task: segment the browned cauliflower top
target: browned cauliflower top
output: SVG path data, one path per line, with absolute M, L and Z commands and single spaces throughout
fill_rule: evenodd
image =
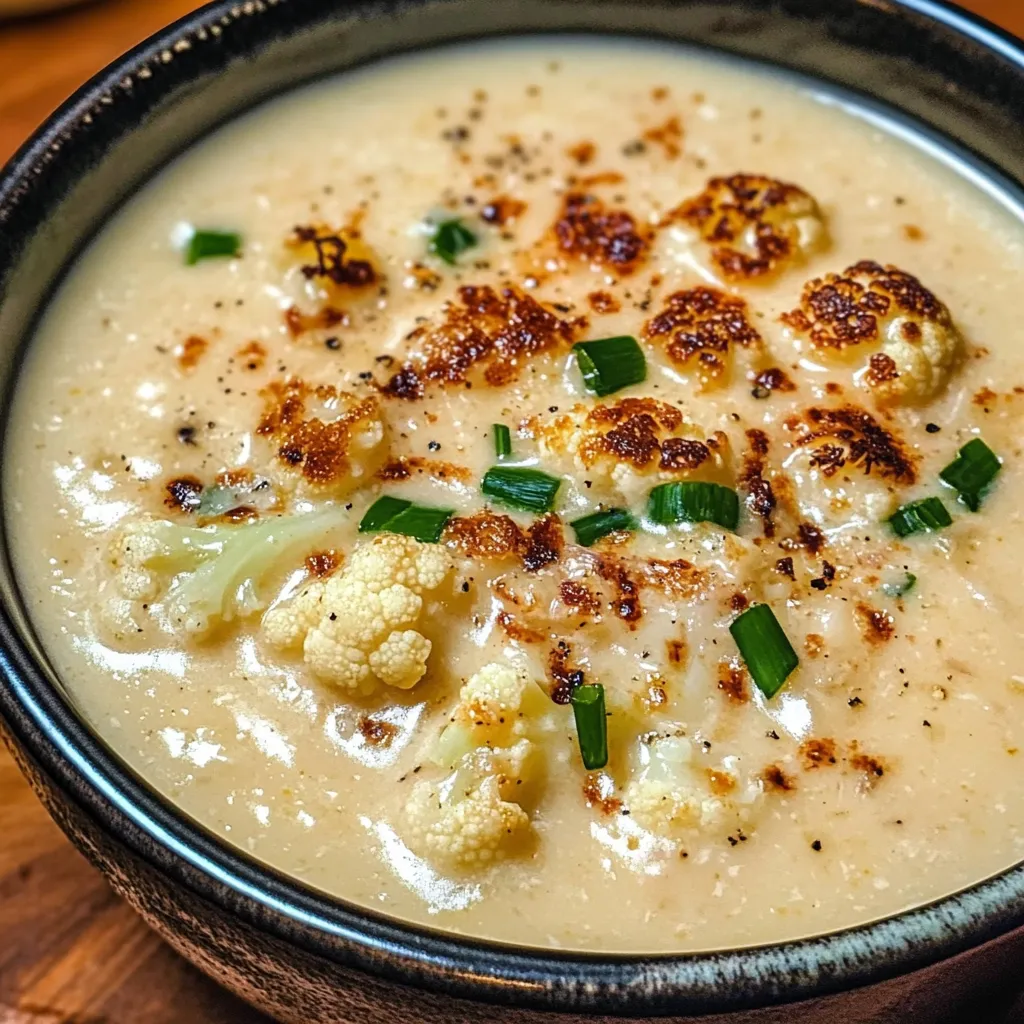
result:
M 806 283 L 799 308 L 782 315 L 782 321 L 825 355 L 850 354 L 877 347 L 860 371 L 863 382 L 883 399 L 909 402 L 926 400 L 934 396 L 947 382 L 963 350 L 963 340 L 946 306 L 914 276 L 891 265 L 884 266 L 872 261 L 861 261 L 847 268 L 842 274 L 831 273 Z
M 672 361 L 681 366 L 694 368 L 705 383 L 720 379 L 727 371 L 730 352 L 737 345 L 745 347 L 762 344 L 762 337 L 749 322 L 747 305 L 744 300 L 716 289 L 702 286 L 674 293 L 667 297 L 663 310 L 646 323 L 642 332 L 647 339 L 667 338 L 666 351 Z
M 566 255 L 611 269 L 621 275 L 627 275 L 636 270 L 646 257 L 650 242 L 650 233 L 638 227 L 635 218 L 626 210 L 608 208 L 600 198 L 578 192 L 566 194 L 554 231 L 559 248 Z
M 814 198 L 798 186 L 760 175 L 739 173 L 728 177 L 711 178 L 702 193 L 683 202 L 675 212 L 675 216 L 698 231 L 702 239 L 712 246 L 712 261 L 728 281 L 761 278 L 774 273 L 810 252 L 822 243 L 825 233 L 823 218 Z

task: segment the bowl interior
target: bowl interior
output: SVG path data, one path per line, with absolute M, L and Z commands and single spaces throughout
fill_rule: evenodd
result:
M 294 0 L 286 5 L 215 3 L 137 49 L 78 93 L 13 160 L 0 180 L 0 410 L 4 423 L 22 354 L 39 313 L 70 263 L 109 214 L 175 154 L 217 125 L 279 91 L 386 55 L 462 39 L 526 32 L 599 32 L 647 36 L 711 47 L 825 80 L 946 150 L 969 172 L 1024 210 L 1024 132 L 1024 53 L 1007 37 L 931 0 L 886 3 L 752 0 L 504 0 L 413 0 L 326 5 L 318 0 Z M 494 978 L 524 984 L 520 999 L 548 1008 L 567 1006 L 568 995 L 536 982 L 563 976 L 569 959 L 577 982 L 572 1006 L 600 1012 L 719 1009 L 786 1001 L 894 976 L 967 948 L 1023 923 L 1024 872 L 1017 868 L 932 907 L 836 935 L 766 949 L 673 958 L 555 956 L 511 950 L 419 932 L 309 892 L 226 848 L 162 803 L 77 720 L 31 629 L 2 541 L 0 589 L 3 604 L 0 709 L 15 737 L 59 784 L 114 830 L 151 837 L 142 853 L 165 871 L 222 902 L 230 892 L 276 913 L 295 940 L 374 969 L 382 951 L 403 979 L 478 998 L 512 998 L 495 992 Z M 464 968 L 456 982 L 445 967 L 453 961 Z

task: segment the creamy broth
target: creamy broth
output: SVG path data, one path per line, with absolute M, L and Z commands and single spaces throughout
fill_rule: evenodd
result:
M 689 951 L 777 941 L 861 923 L 958 889 L 1014 862 L 1024 850 L 1022 603 L 1018 584 L 1024 487 L 1019 470 L 1024 374 L 1018 313 L 1024 234 L 1007 210 L 913 147 L 782 78 L 655 44 L 560 39 L 477 45 L 391 61 L 278 98 L 196 145 L 125 205 L 77 264 L 43 320 L 17 391 L 6 456 L 3 497 L 20 580 L 41 637 L 83 716 L 153 787 L 220 837 L 304 883 L 382 913 L 445 930 L 530 945 L 605 951 Z M 276 649 L 262 616 L 285 632 L 314 575 L 349 572 L 363 514 L 382 493 L 455 511 L 440 548 L 453 568 L 403 626 L 432 642 L 424 678 L 405 690 L 362 673 L 363 694 L 345 690 L 306 649 Z M 533 744 L 524 777 L 501 781 L 512 836 L 483 864 L 445 856 L 470 814 L 438 819 L 433 846 L 416 833 L 406 806 L 419 786 L 421 816 L 448 813 L 436 743 L 466 680 L 493 664 L 530 681 L 526 704 L 494 729 Z M 250 530 L 327 505 L 318 536 L 298 539 L 249 589 L 229 622 L 234 587 L 198 636 L 175 613 L 170 569 L 139 568 L 123 531 L 149 519 L 214 530 Z M 513 457 L 563 479 L 554 507 L 564 525 L 599 508 L 628 506 L 640 517 L 651 487 L 675 479 L 717 481 L 740 495 L 739 527 L 651 524 L 580 549 L 570 527 L 488 503 L 478 482 L 496 462 L 492 423 L 510 427 Z M 746 669 L 728 627 L 752 602 L 770 605 L 801 660 L 776 696 L 765 698 Z M 598 400 L 584 388 L 572 343 L 621 335 L 640 339 L 647 381 Z M 610 759 L 604 771 L 584 771 L 570 707 L 552 701 L 580 682 L 605 686 Z M 744 172 L 792 184 L 756 209 L 728 243 L 708 180 Z M 1004 461 L 978 512 L 970 512 L 937 475 L 977 435 Z M 885 521 L 901 504 L 932 495 L 942 497 L 953 525 L 899 539 Z M 184 262 L 187 224 L 239 232 L 241 257 Z M 477 240 L 452 266 L 428 251 L 432 223 L 458 218 Z M 323 427 L 339 409 L 354 408 L 357 454 Z M 806 283 L 870 259 L 915 277 L 863 266 L 840 281 Z M 895 348 L 870 336 L 899 312 Z M 342 617 L 377 598 L 350 587 Z M 293 424 L 318 416 L 320 433 L 296 435 Z M 463 765 L 455 788 L 479 782 Z

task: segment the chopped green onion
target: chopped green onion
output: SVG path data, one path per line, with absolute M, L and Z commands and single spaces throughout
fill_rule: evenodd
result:
M 590 392 L 602 397 L 645 380 L 647 373 L 645 356 L 636 339 L 630 336 L 620 336 L 599 340 L 579 342 L 572 348 L 576 354 L 585 386 Z
M 429 244 L 430 251 L 434 253 L 447 263 L 455 266 L 459 255 L 477 244 L 477 236 L 456 218 L 438 224 Z
M 436 543 L 440 538 L 447 522 L 453 514 L 453 510 L 418 505 L 406 500 L 383 495 L 367 511 L 359 525 L 359 532 L 387 532 L 405 535 L 426 543 Z
M 981 438 L 975 438 L 959 449 L 958 457 L 941 471 L 940 478 L 959 492 L 960 501 L 972 511 L 978 510 L 984 492 L 1001 470 L 1001 461 Z
M 758 604 L 750 607 L 734 620 L 729 628 L 754 682 L 766 698 L 772 698 L 781 688 L 788 677 L 799 664 L 799 659 L 770 606 L 766 604 Z
M 890 517 L 888 521 L 896 535 L 902 538 L 923 531 L 934 531 L 951 525 L 952 519 L 947 509 L 938 497 L 929 497 L 902 506 Z
M 499 458 L 504 458 L 511 455 L 511 436 L 509 428 L 503 424 L 493 424 L 495 454 Z
M 580 685 L 574 689 L 571 699 L 578 736 L 578 740 L 584 767 L 589 771 L 599 770 L 605 767 L 608 761 L 607 722 L 604 686 L 600 684 Z
M 481 486 L 482 493 L 508 506 L 534 512 L 547 512 L 551 510 L 562 481 L 539 470 L 526 467 L 492 467 L 484 476 Z
M 614 508 L 591 514 L 571 522 L 570 525 L 575 532 L 577 543 L 588 548 L 605 536 L 614 532 L 633 531 L 638 527 L 636 521 L 628 509 Z
M 192 266 L 204 259 L 224 257 L 235 257 L 239 255 L 242 244 L 241 236 L 237 233 L 202 230 L 196 229 L 192 235 L 185 249 L 185 261 L 187 265 Z
M 912 573 L 906 572 L 903 581 L 898 583 L 892 582 L 883 583 L 882 588 L 883 592 L 890 598 L 898 598 L 903 596 L 912 590 L 916 584 L 918 578 Z
M 739 497 L 734 490 L 715 483 L 692 481 L 676 481 L 655 487 L 649 495 L 648 514 L 651 520 L 662 525 L 667 525 L 683 521 L 698 522 L 712 522 L 735 532 L 739 518 Z

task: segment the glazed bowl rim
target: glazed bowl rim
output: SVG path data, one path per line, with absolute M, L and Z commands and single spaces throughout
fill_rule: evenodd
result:
M 702 953 L 635 955 L 550 950 L 490 942 L 408 924 L 320 892 L 267 867 L 208 832 L 148 786 L 95 736 L 47 679 L 23 639 L 6 605 L 0 610 L 0 707 L 10 732 L 43 774 L 138 856 L 180 884 L 297 947 L 381 977 L 463 998 L 563 1012 L 625 1013 L 714 1012 L 782 1004 L 887 980 L 939 962 L 1024 925 L 1024 861 L 966 888 L 899 914 L 825 934 L 786 942 Z M 286 12 L 292 0 L 217 0 L 180 19 L 118 58 L 57 109 L 0 171 L 0 230 L 8 212 L 31 196 L 31 182 L 61 160 L 94 109 L 117 95 L 119 86 L 150 69 L 182 42 L 226 34 L 245 17 L 267 16 L 268 30 L 241 44 L 253 52 L 273 35 L 275 9 Z M 943 0 L 887 0 L 896 15 L 920 15 L 1010 61 L 1024 81 L 1024 43 L 981 18 Z M 418 6 L 430 0 L 403 0 L 383 4 L 384 11 Z M 371 0 L 352 0 L 351 9 L 382 7 Z M 10 272 L 0 251 L 0 283 Z

